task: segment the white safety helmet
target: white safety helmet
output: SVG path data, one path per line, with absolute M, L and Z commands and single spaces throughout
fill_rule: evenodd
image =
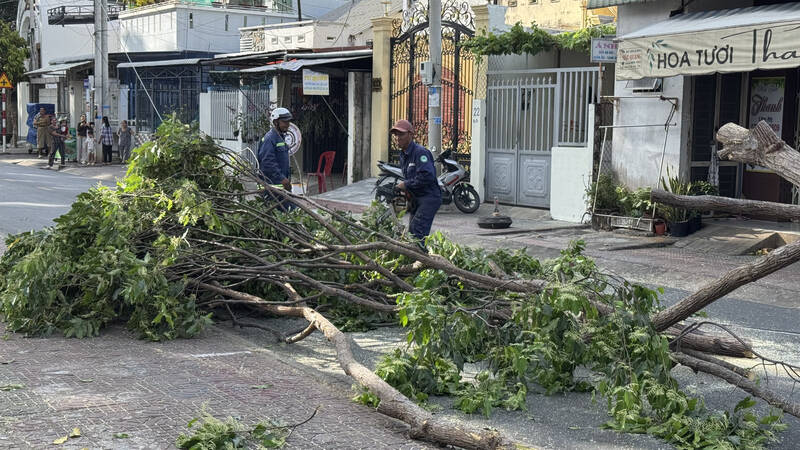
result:
M 281 107 L 277 107 L 271 112 L 270 119 L 273 122 L 278 119 L 287 120 L 291 120 L 292 116 L 291 112 L 286 108 Z

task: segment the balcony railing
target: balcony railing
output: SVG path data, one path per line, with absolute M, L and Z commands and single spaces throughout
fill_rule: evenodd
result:
M 90 24 L 94 23 L 94 5 L 83 5 L 71 6 L 61 6 L 49 9 L 47 10 L 48 24 L 53 25 Z M 119 13 L 127 8 L 124 4 L 107 4 L 108 20 L 114 20 L 118 19 Z

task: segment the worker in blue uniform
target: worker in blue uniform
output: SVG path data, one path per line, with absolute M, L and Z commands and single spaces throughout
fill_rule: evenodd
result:
M 397 188 L 409 192 L 413 199 L 409 213 L 409 233 L 420 240 L 421 246 L 425 237 L 429 235 L 434 218 L 441 205 L 442 199 L 433 157 L 429 150 L 413 141 L 413 128 L 410 122 L 406 120 L 398 120 L 390 131 L 397 145 L 401 150 L 401 166 L 405 180 L 397 184 Z
M 265 135 L 258 150 L 258 156 L 260 171 L 263 176 L 270 185 L 281 186 L 288 191 L 291 191 L 290 172 L 290 167 L 288 147 L 284 140 L 284 136 L 288 131 L 292 118 L 291 114 L 287 108 L 278 107 L 271 112 L 270 119 L 273 126 Z
M 261 174 L 268 184 L 279 187 L 291 192 L 290 169 L 289 149 L 284 139 L 284 135 L 288 132 L 292 115 L 288 109 L 279 106 L 271 112 L 270 117 L 273 126 L 264 136 L 258 150 L 258 160 Z M 294 205 L 287 201 L 286 205 L 280 208 L 284 210 L 291 209 Z

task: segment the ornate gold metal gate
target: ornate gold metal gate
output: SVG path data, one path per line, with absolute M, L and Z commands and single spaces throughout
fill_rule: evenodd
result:
M 471 113 L 474 90 L 475 59 L 472 53 L 461 48 L 459 44 L 474 35 L 474 16 L 467 2 L 451 0 L 444 2 L 442 9 L 442 89 L 440 95 L 442 122 L 442 149 L 453 149 L 456 157 L 463 164 L 469 165 L 472 126 Z M 391 41 L 390 114 L 391 122 L 405 118 L 414 124 L 416 142 L 428 147 L 428 87 L 422 84 L 419 74 L 420 62 L 429 59 L 429 25 L 427 17 L 427 5 L 416 2 L 407 9 L 402 20 L 395 20 Z M 390 159 L 395 161 L 399 160 L 399 149 L 395 148 L 390 137 Z

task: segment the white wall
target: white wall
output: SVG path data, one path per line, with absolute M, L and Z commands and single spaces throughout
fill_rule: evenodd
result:
M 550 214 L 553 219 L 577 223 L 581 223 L 587 209 L 585 193 L 587 188 L 592 181 L 594 138 L 593 130 L 588 130 L 586 147 L 553 147 L 551 159 Z M 588 123 L 595 123 L 595 108 L 590 108 L 588 114 Z
M 622 183 L 632 188 L 654 186 L 659 182 L 662 153 L 664 154 L 664 175 L 668 166 L 672 173 L 681 172 L 688 173 L 688 164 L 682 163 L 682 151 L 686 146 L 686 134 L 691 122 L 689 115 L 690 105 L 688 97 L 688 84 L 691 80 L 682 76 L 664 78 L 661 95 L 678 98 L 678 109 L 672 122 L 678 125 L 669 129 L 665 147 L 665 127 L 628 128 L 612 130 L 612 168 Z M 635 93 L 626 88 L 627 80 L 617 80 L 614 87 L 614 94 L 621 97 L 630 96 L 642 97 L 631 99 L 619 99 L 614 108 L 614 125 L 662 124 L 666 122 L 671 106 L 668 102 L 646 97 L 655 95 L 651 93 Z M 668 19 L 670 11 L 680 7 L 680 0 L 670 0 L 659 3 L 619 5 L 618 28 L 617 35 L 622 36 L 655 22 Z
M 279 23 L 293 20 L 292 15 L 246 8 L 219 8 L 207 6 L 198 6 L 183 4 L 165 4 L 137 8 L 121 14 L 120 23 L 125 49 L 132 52 L 151 51 L 180 51 L 184 50 L 223 53 L 239 52 L 239 28 L 267 24 Z
M 27 121 L 28 114 L 27 111 L 27 105 L 30 101 L 29 90 L 29 82 L 20 82 L 16 84 L 17 102 L 17 131 L 19 140 L 26 140 L 28 130 Z
M 586 205 L 585 192 L 591 181 L 593 158 L 593 152 L 591 147 L 553 147 L 551 160 L 550 215 L 555 220 L 561 220 L 580 224 L 587 209 Z
M 632 188 L 655 186 L 661 176 L 665 176 L 668 167 L 673 174 L 679 173 L 682 177 L 688 177 L 690 168 L 688 140 L 692 120 L 691 113 L 691 77 L 676 76 L 664 79 L 662 93 L 665 97 L 678 97 L 678 109 L 672 121 L 678 125 L 669 129 L 665 147 L 665 131 L 663 127 L 617 129 L 613 131 L 612 152 L 612 166 L 620 181 Z M 667 0 L 660 2 L 652 2 L 619 6 L 617 35 L 622 36 L 654 23 L 668 19 L 671 11 L 680 8 L 681 0 Z M 615 109 L 614 125 L 663 124 L 670 113 L 670 103 L 656 99 L 620 99 Z M 686 11 L 691 12 L 752 6 L 752 0 L 697 0 L 687 6 Z M 626 88 L 627 80 L 617 80 L 614 87 L 615 95 L 645 97 L 653 93 L 635 93 Z M 662 151 L 664 156 L 663 170 L 661 166 Z
M 274 27 L 260 28 L 254 31 L 257 33 L 263 33 L 264 37 L 264 51 L 278 51 L 290 49 L 310 49 L 314 47 L 314 40 L 315 24 L 297 25 L 298 26 L 287 25 L 283 27 Z
M 93 38 L 94 28 L 93 24 L 79 25 L 48 25 L 47 20 L 47 10 L 53 7 L 75 5 L 75 0 L 40 0 L 39 5 L 39 14 L 36 25 L 40 29 L 41 59 L 42 68 L 49 66 L 51 60 L 61 59 L 92 54 L 94 50 L 94 43 Z M 113 36 L 117 21 L 110 22 L 112 29 L 108 35 Z

